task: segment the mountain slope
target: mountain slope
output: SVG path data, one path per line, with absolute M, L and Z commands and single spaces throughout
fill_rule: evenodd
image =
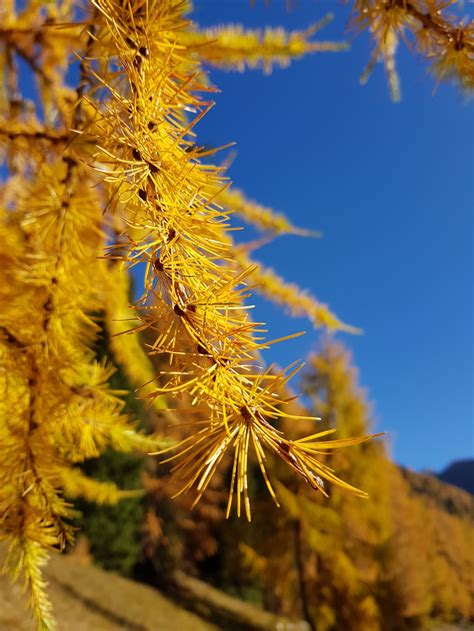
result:
M 415 472 L 403 467 L 399 467 L 403 477 L 409 484 L 413 494 L 425 499 L 428 499 L 440 509 L 452 515 L 474 521 L 474 497 L 468 492 L 446 481 L 440 480 L 438 476 L 422 473 Z

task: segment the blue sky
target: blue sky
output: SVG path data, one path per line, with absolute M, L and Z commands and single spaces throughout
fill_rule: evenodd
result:
M 441 85 L 436 91 L 423 63 L 404 50 L 398 57 L 404 99 L 397 105 L 390 101 L 382 67 L 377 67 L 367 86 L 361 87 L 358 80 L 370 52 L 366 36 L 353 40 L 351 52 L 313 55 L 267 77 L 257 70 L 242 74 L 211 71 L 213 81 L 223 92 L 215 96 L 216 106 L 196 129 L 201 142 L 218 145 L 236 140 L 238 155 L 230 170 L 231 179 L 251 197 L 288 214 L 296 224 L 324 232 L 320 240 L 285 237 L 261 249 L 259 258 L 327 303 L 345 321 L 363 328 L 363 336 L 340 336 L 353 351 L 361 381 L 374 405 L 376 428 L 387 431 L 395 460 L 416 469 L 441 470 L 450 460 L 473 456 L 473 184 L 473 108 L 453 86 Z M 266 8 L 262 0 L 252 9 L 242 0 L 195 0 L 195 19 L 203 25 L 238 22 L 247 26 L 276 25 L 300 29 L 319 19 L 330 7 L 335 13 L 335 21 L 320 33 L 319 39 L 343 39 L 348 9 L 331 3 L 302 0 L 290 14 L 284 10 L 284 2 L 275 0 Z M 304 357 L 319 337 L 306 321 L 286 318 L 279 309 L 257 298 L 257 317 L 268 322 L 272 338 L 303 329 L 309 331 L 305 337 L 273 347 L 266 358 L 283 364 Z

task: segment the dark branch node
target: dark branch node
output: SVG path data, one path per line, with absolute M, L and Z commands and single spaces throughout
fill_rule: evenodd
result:
M 51 297 L 48 297 L 47 301 L 45 302 L 43 306 L 44 310 L 50 312 L 53 310 L 53 306 L 52 302 Z
M 242 406 L 239 411 L 243 419 L 247 422 L 252 422 L 253 420 L 252 414 L 247 406 Z
M 23 345 L 14 335 L 10 333 L 6 327 L 0 327 L 0 331 L 2 331 L 5 336 L 7 342 L 21 348 Z
M 185 311 L 177 304 L 175 304 L 173 308 L 174 313 L 180 317 L 181 317 L 185 315 Z

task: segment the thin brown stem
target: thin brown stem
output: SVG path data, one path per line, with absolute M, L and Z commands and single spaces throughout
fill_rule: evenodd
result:
M 463 41 L 462 36 L 462 30 L 461 25 L 457 26 L 452 26 L 448 21 L 441 17 L 437 19 L 429 12 L 424 13 L 414 4 L 405 0 L 392 0 L 393 5 L 405 10 L 411 16 L 421 23 L 424 28 L 436 33 L 448 41 L 455 41 L 461 48 L 463 47 L 474 53 L 474 44 L 468 41 Z

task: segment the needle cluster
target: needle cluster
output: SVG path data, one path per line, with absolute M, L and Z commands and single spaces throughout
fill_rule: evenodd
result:
M 233 453 L 233 470 L 229 493 L 228 513 L 235 498 L 238 515 L 243 511 L 251 519 L 247 472 L 249 452 L 253 450 L 269 490 L 277 502 L 265 468 L 265 452 L 269 450 L 279 455 L 316 490 L 323 490 L 317 479 L 322 477 L 349 488 L 317 460 L 317 455 L 355 440 L 324 442 L 317 433 L 302 442 L 288 440 L 273 424 L 288 416 L 280 392 L 299 366 L 291 367 L 288 373 L 263 371 L 258 364 L 258 353 L 268 347 L 261 324 L 250 319 L 244 300 L 249 296 L 248 280 L 254 269 L 236 270 L 231 259 L 229 215 L 216 201 L 227 184 L 221 168 L 202 163 L 192 139 L 193 128 L 212 105 L 201 96 L 209 91 L 193 52 L 183 45 L 180 33 L 185 27 L 181 2 L 131 2 L 125 10 L 119 1 L 95 0 L 97 12 L 94 52 L 99 63 L 89 65 L 88 72 L 95 80 L 95 89 L 105 91 L 97 105 L 93 124 L 97 126 L 95 168 L 112 190 L 112 197 L 125 212 L 125 260 L 131 267 L 140 261 L 145 267 L 144 293 L 135 306 L 138 330 L 149 335 L 149 353 L 167 357 L 168 368 L 158 377 L 150 398 L 166 395 L 169 400 L 189 393 L 194 404 L 206 404 L 209 419 L 179 446 L 174 471 L 182 480 L 182 492 L 195 488 L 198 502 L 227 451 Z
M 356 0 L 354 4 L 353 25 L 359 29 L 368 29 L 374 44 L 374 50 L 361 82 L 366 81 L 375 63 L 380 60 L 384 63 L 393 100 L 400 100 L 400 83 L 396 67 L 395 55 L 400 39 L 404 41 L 410 49 L 416 52 L 429 61 L 433 73 L 439 81 L 454 79 L 464 90 L 471 91 L 474 87 L 474 21 L 465 19 L 461 19 L 448 12 L 455 2 L 443 0 Z

